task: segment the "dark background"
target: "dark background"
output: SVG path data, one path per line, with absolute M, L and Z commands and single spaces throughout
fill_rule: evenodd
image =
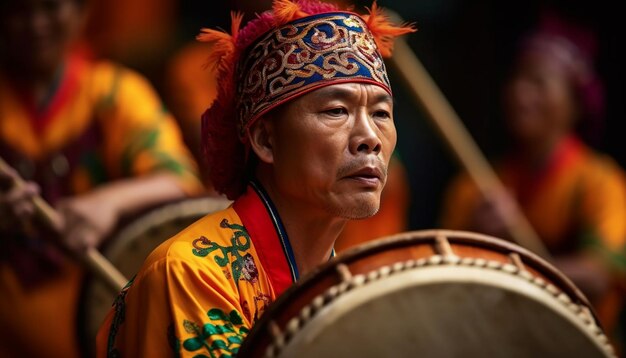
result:
M 625 134 L 625 69 L 623 18 L 618 1 L 599 0 L 593 1 L 484 0 L 480 1 L 458 0 L 422 0 L 416 1 L 380 0 L 378 4 L 402 15 L 405 20 L 416 23 L 419 32 L 407 36 L 409 43 L 462 119 L 479 145 L 490 159 L 497 158 L 506 143 L 501 111 L 501 87 L 512 62 L 516 47 L 521 37 L 534 27 L 543 11 L 551 9 L 593 30 L 596 34 L 599 46 L 596 68 L 605 85 L 607 108 L 603 134 L 594 147 L 614 157 L 622 167 L 626 167 Z M 412 194 L 410 217 L 410 229 L 422 229 L 436 226 L 442 198 L 446 185 L 459 168 L 428 120 L 412 99 L 407 96 L 396 74 L 390 73 L 396 101 L 396 118 L 399 140 L 397 148 L 408 171 Z M 117 59 L 145 73 L 159 89 L 163 90 L 163 69 L 169 58 L 182 45 L 192 40 L 201 27 L 230 27 L 229 10 L 246 10 L 248 20 L 254 12 L 268 9 L 270 1 L 242 1 L 220 2 L 187 0 L 177 3 L 175 34 L 160 56 Z M 358 1 L 357 10 L 370 5 L 370 1 Z

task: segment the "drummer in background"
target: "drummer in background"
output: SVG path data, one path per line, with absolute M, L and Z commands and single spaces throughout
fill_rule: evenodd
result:
M 84 270 L 45 241 L 48 234 L 32 219 L 34 209 L 30 199 L 39 194 L 56 206 L 64 221 L 63 238 L 68 247 L 80 254 L 88 248 L 95 247 L 113 230 L 121 217 L 164 201 L 196 193 L 202 190 L 193 160 L 183 145 L 174 120 L 164 109 L 148 82 L 136 73 L 112 63 L 87 59 L 77 49 L 73 40 L 80 30 L 86 4 L 79 0 L 5 0 L 0 3 L 0 154 L 15 170 L 0 173 L 0 357 L 77 357 L 78 349 L 76 326 L 79 287 Z M 19 175 L 29 182 L 24 189 L 13 188 L 12 181 Z
M 508 154 L 497 166 L 500 177 L 521 206 L 522 210 L 554 258 L 553 263 L 576 283 L 595 304 L 601 320 L 607 329 L 614 327 L 622 298 L 613 285 L 623 279 L 626 268 L 626 182 L 623 172 L 612 159 L 595 151 L 583 143 L 575 129 L 586 128 L 588 133 L 602 118 L 604 106 L 601 85 L 593 69 L 593 61 L 596 50 L 593 37 L 585 30 L 551 15 L 545 17 L 541 27 L 522 43 L 515 66 L 505 91 L 504 100 L 508 127 L 513 140 Z M 452 184 L 448 192 L 442 222 L 444 228 L 473 230 L 505 238 L 509 236 L 499 213 L 508 211 L 504 200 L 496 195 L 486 199 L 482 197 L 467 175 L 461 175 Z
M 272 12 L 264 12 L 239 31 L 241 16 L 233 14 L 231 34 L 205 28 L 199 38 L 212 44 L 209 60 L 218 68 L 219 93 L 203 119 L 203 137 L 212 186 L 236 201 L 229 209 L 206 216 L 157 248 L 147 259 L 130 286 L 122 291 L 97 336 L 98 356 L 160 357 L 165 356 L 229 356 L 235 354 L 250 328 L 273 300 L 300 277 L 331 258 L 335 240 L 348 220 L 368 217 L 376 213 L 387 177 L 387 169 L 396 141 L 391 92 L 382 57 L 390 55 L 394 36 L 414 31 L 409 27 L 394 27 L 374 4 L 369 15 L 363 18 L 352 13 L 337 13 L 333 5 L 304 0 L 297 3 L 286 0 L 275 0 Z

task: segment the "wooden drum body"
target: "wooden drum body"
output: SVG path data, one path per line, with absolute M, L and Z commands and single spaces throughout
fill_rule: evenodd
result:
M 291 288 L 275 302 L 255 326 L 239 351 L 239 357 L 477 357 L 613 357 L 614 353 L 586 299 L 568 279 L 539 257 L 511 243 L 475 233 L 433 230 L 401 234 L 359 247 L 336 258 Z

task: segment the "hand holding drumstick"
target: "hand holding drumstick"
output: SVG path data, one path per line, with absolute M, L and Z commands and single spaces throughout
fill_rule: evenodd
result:
M 0 158 L 0 209 L 3 213 L 3 225 L 10 225 L 12 220 L 25 227 L 32 227 L 36 219 L 38 224 L 44 225 L 59 235 L 54 235 L 53 243 L 79 260 L 96 275 L 108 283 L 111 288 L 118 291 L 126 284 L 127 280 L 118 270 L 97 251 L 95 247 L 99 244 L 100 240 L 108 234 L 117 221 L 115 210 L 106 205 L 107 200 L 98 200 L 97 193 L 87 195 L 80 198 L 69 199 L 59 203 L 60 214 L 39 196 L 39 188 L 35 183 L 25 182 L 20 178 L 16 171 Z M 97 210 L 93 210 L 95 203 L 99 203 Z

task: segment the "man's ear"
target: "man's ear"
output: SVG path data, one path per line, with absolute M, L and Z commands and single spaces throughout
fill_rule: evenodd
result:
M 270 164 L 274 162 L 273 153 L 273 147 L 274 133 L 272 123 L 272 121 L 262 117 L 257 120 L 250 128 L 248 133 L 250 144 L 252 149 L 259 159 L 262 162 Z

